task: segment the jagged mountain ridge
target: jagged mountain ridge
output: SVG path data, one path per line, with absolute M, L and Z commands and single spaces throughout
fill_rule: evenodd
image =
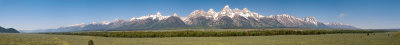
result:
M 278 28 L 276 27 L 283 28 L 287 27 L 294 28 L 339 28 L 354 29 L 356 28 L 349 25 L 341 24 L 334 24 L 336 25 L 328 24 L 328 25 L 323 23 L 319 21 L 313 17 L 308 16 L 305 18 L 298 18 L 287 14 L 275 15 L 267 16 L 263 16 L 260 14 L 251 11 L 246 8 L 241 9 L 235 8 L 233 10 L 228 7 L 230 6 L 225 6 L 221 11 L 217 12 L 214 11 L 214 9 L 209 9 L 207 12 L 203 10 L 196 10 L 191 13 L 186 17 L 180 17 L 175 13 L 171 16 L 164 16 L 159 12 L 153 15 L 153 14 L 148 15 L 137 18 L 135 17 L 129 20 L 116 19 L 115 21 L 109 22 L 96 23 L 86 24 L 80 24 L 69 26 L 61 27 L 57 29 L 62 30 L 130 30 L 151 29 L 159 29 L 172 28 L 189 27 L 193 27 L 214 28 Z M 343 26 L 341 27 L 336 27 L 338 26 Z

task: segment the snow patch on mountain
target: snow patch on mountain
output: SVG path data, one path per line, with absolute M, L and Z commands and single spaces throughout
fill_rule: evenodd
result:
M 163 15 L 159 12 L 158 11 L 155 15 L 149 14 L 151 15 L 144 16 L 137 18 L 136 18 L 133 20 L 138 19 L 146 19 L 150 18 L 154 20 L 156 19 L 161 20 L 163 20 L 169 17 L 170 16 L 161 16 Z

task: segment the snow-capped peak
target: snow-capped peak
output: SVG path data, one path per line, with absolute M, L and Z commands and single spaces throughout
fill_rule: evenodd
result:
M 261 18 L 265 17 L 257 13 L 253 12 L 252 12 L 246 8 L 240 9 L 238 8 L 230 9 L 229 5 L 227 5 L 219 12 L 215 12 L 214 9 L 210 8 L 212 9 L 210 9 L 206 12 L 203 10 L 196 10 L 191 13 L 191 15 L 190 13 L 188 17 L 193 17 L 204 16 L 208 18 L 206 19 L 210 19 L 217 20 L 221 17 L 223 16 L 227 16 L 231 18 L 232 18 L 236 15 L 241 16 L 247 19 L 250 17 L 255 18 L 257 21 L 260 17 Z
M 138 19 L 135 17 L 131 18 L 130 21 L 133 21 Z
M 292 16 L 288 14 L 282 14 L 278 15 L 272 15 L 267 17 L 274 18 L 288 18 L 292 19 L 303 20 L 302 18 L 298 18 L 294 16 Z
M 226 16 L 228 16 L 233 17 L 234 13 L 232 11 L 229 7 L 229 5 L 226 5 L 219 13 L 219 15 Z
M 282 14 L 280 15 L 272 15 L 267 17 L 270 18 L 274 18 L 278 20 L 279 21 L 283 21 L 280 23 L 285 23 L 290 22 L 288 24 L 292 23 L 299 24 L 311 24 L 317 26 L 319 25 L 319 21 L 314 18 L 315 17 L 308 16 L 305 18 L 297 18 L 297 17 L 286 14 Z
M 235 12 L 239 12 L 242 11 L 238 9 L 240 8 L 234 8 L 233 11 Z
M 318 25 L 318 23 L 319 21 L 314 18 L 316 17 L 308 16 L 305 18 L 304 17 L 304 21 L 312 23 L 316 25 Z
M 125 21 L 119 18 L 116 19 L 112 22 L 122 22 Z
M 178 14 L 174 13 L 173 12 L 173 16 L 179 17 Z
M 110 22 L 104 21 L 100 23 L 96 22 L 92 22 L 91 24 L 96 24 L 94 25 L 98 24 L 105 25 L 110 24 Z
M 307 16 L 309 17 L 303 18 L 298 18 L 294 16 L 292 16 L 288 14 L 282 14 L 278 15 L 272 15 L 267 17 L 270 18 L 275 18 L 279 19 L 283 18 L 283 19 L 287 18 L 290 19 L 294 19 L 304 21 L 317 21 L 318 22 L 318 20 L 317 20 L 313 17 Z
M 110 24 L 110 22 L 104 21 L 101 23 L 105 25 Z
M 161 16 L 163 15 L 159 12 L 157 12 L 156 14 L 157 16 Z
M 232 12 L 232 11 L 229 6 L 230 5 L 226 5 L 221 11 L 222 12 Z
M 243 12 L 248 13 L 246 12 L 250 12 L 251 11 L 246 8 L 243 8 Z
M 217 13 L 213 10 L 215 9 L 210 8 L 207 13 L 213 14 Z
M 150 15 L 152 14 L 145 16 L 143 16 L 135 19 L 146 19 L 150 18 L 154 20 L 154 19 L 163 20 L 169 17 L 170 16 L 161 16 L 163 15 L 159 12 L 157 12 L 156 15 Z
M 226 5 L 222 10 L 223 11 L 231 11 L 230 7 L 228 6 L 230 5 Z

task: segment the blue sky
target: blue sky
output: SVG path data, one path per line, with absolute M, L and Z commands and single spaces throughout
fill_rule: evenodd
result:
M 323 22 L 339 22 L 353 25 L 360 28 L 369 29 L 385 29 L 400 28 L 400 5 L 399 0 L 0 0 L 0 26 L 10 28 L 15 28 L 21 30 L 53 29 L 62 26 L 85 23 L 98 22 L 107 21 L 111 21 L 117 18 L 128 20 L 133 17 L 138 17 L 153 13 L 160 12 L 164 15 L 170 15 L 175 12 L 180 16 L 187 16 L 191 12 L 197 9 L 203 9 L 207 10 L 211 8 L 215 9 L 217 11 L 221 10 L 225 5 L 230 5 L 231 8 L 248 8 L 252 11 L 257 12 L 265 16 L 273 15 L 278 14 L 288 14 L 299 17 L 312 16 L 318 19 Z

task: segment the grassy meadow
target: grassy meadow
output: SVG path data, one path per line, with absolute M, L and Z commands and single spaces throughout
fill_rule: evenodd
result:
M 64 35 L 44 34 L 40 34 L 18 33 L 0 33 L 0 45 L 87 45 L 89 40 L 93 40 L 94 44 L 95 45 L 400 45 L 400 36 L 395 36 L 400 33 L 400 32 L 385 32 L 383 33 L 371 33 L 368 35 L 365 33 L 340 33 L 332 34 L 310 35 L 281 35 L 259 36 L 234 36 L 212 37 L 167 37 L 145 38 L 131 38 L 111 37 L 93 36 L 71 35 Z

